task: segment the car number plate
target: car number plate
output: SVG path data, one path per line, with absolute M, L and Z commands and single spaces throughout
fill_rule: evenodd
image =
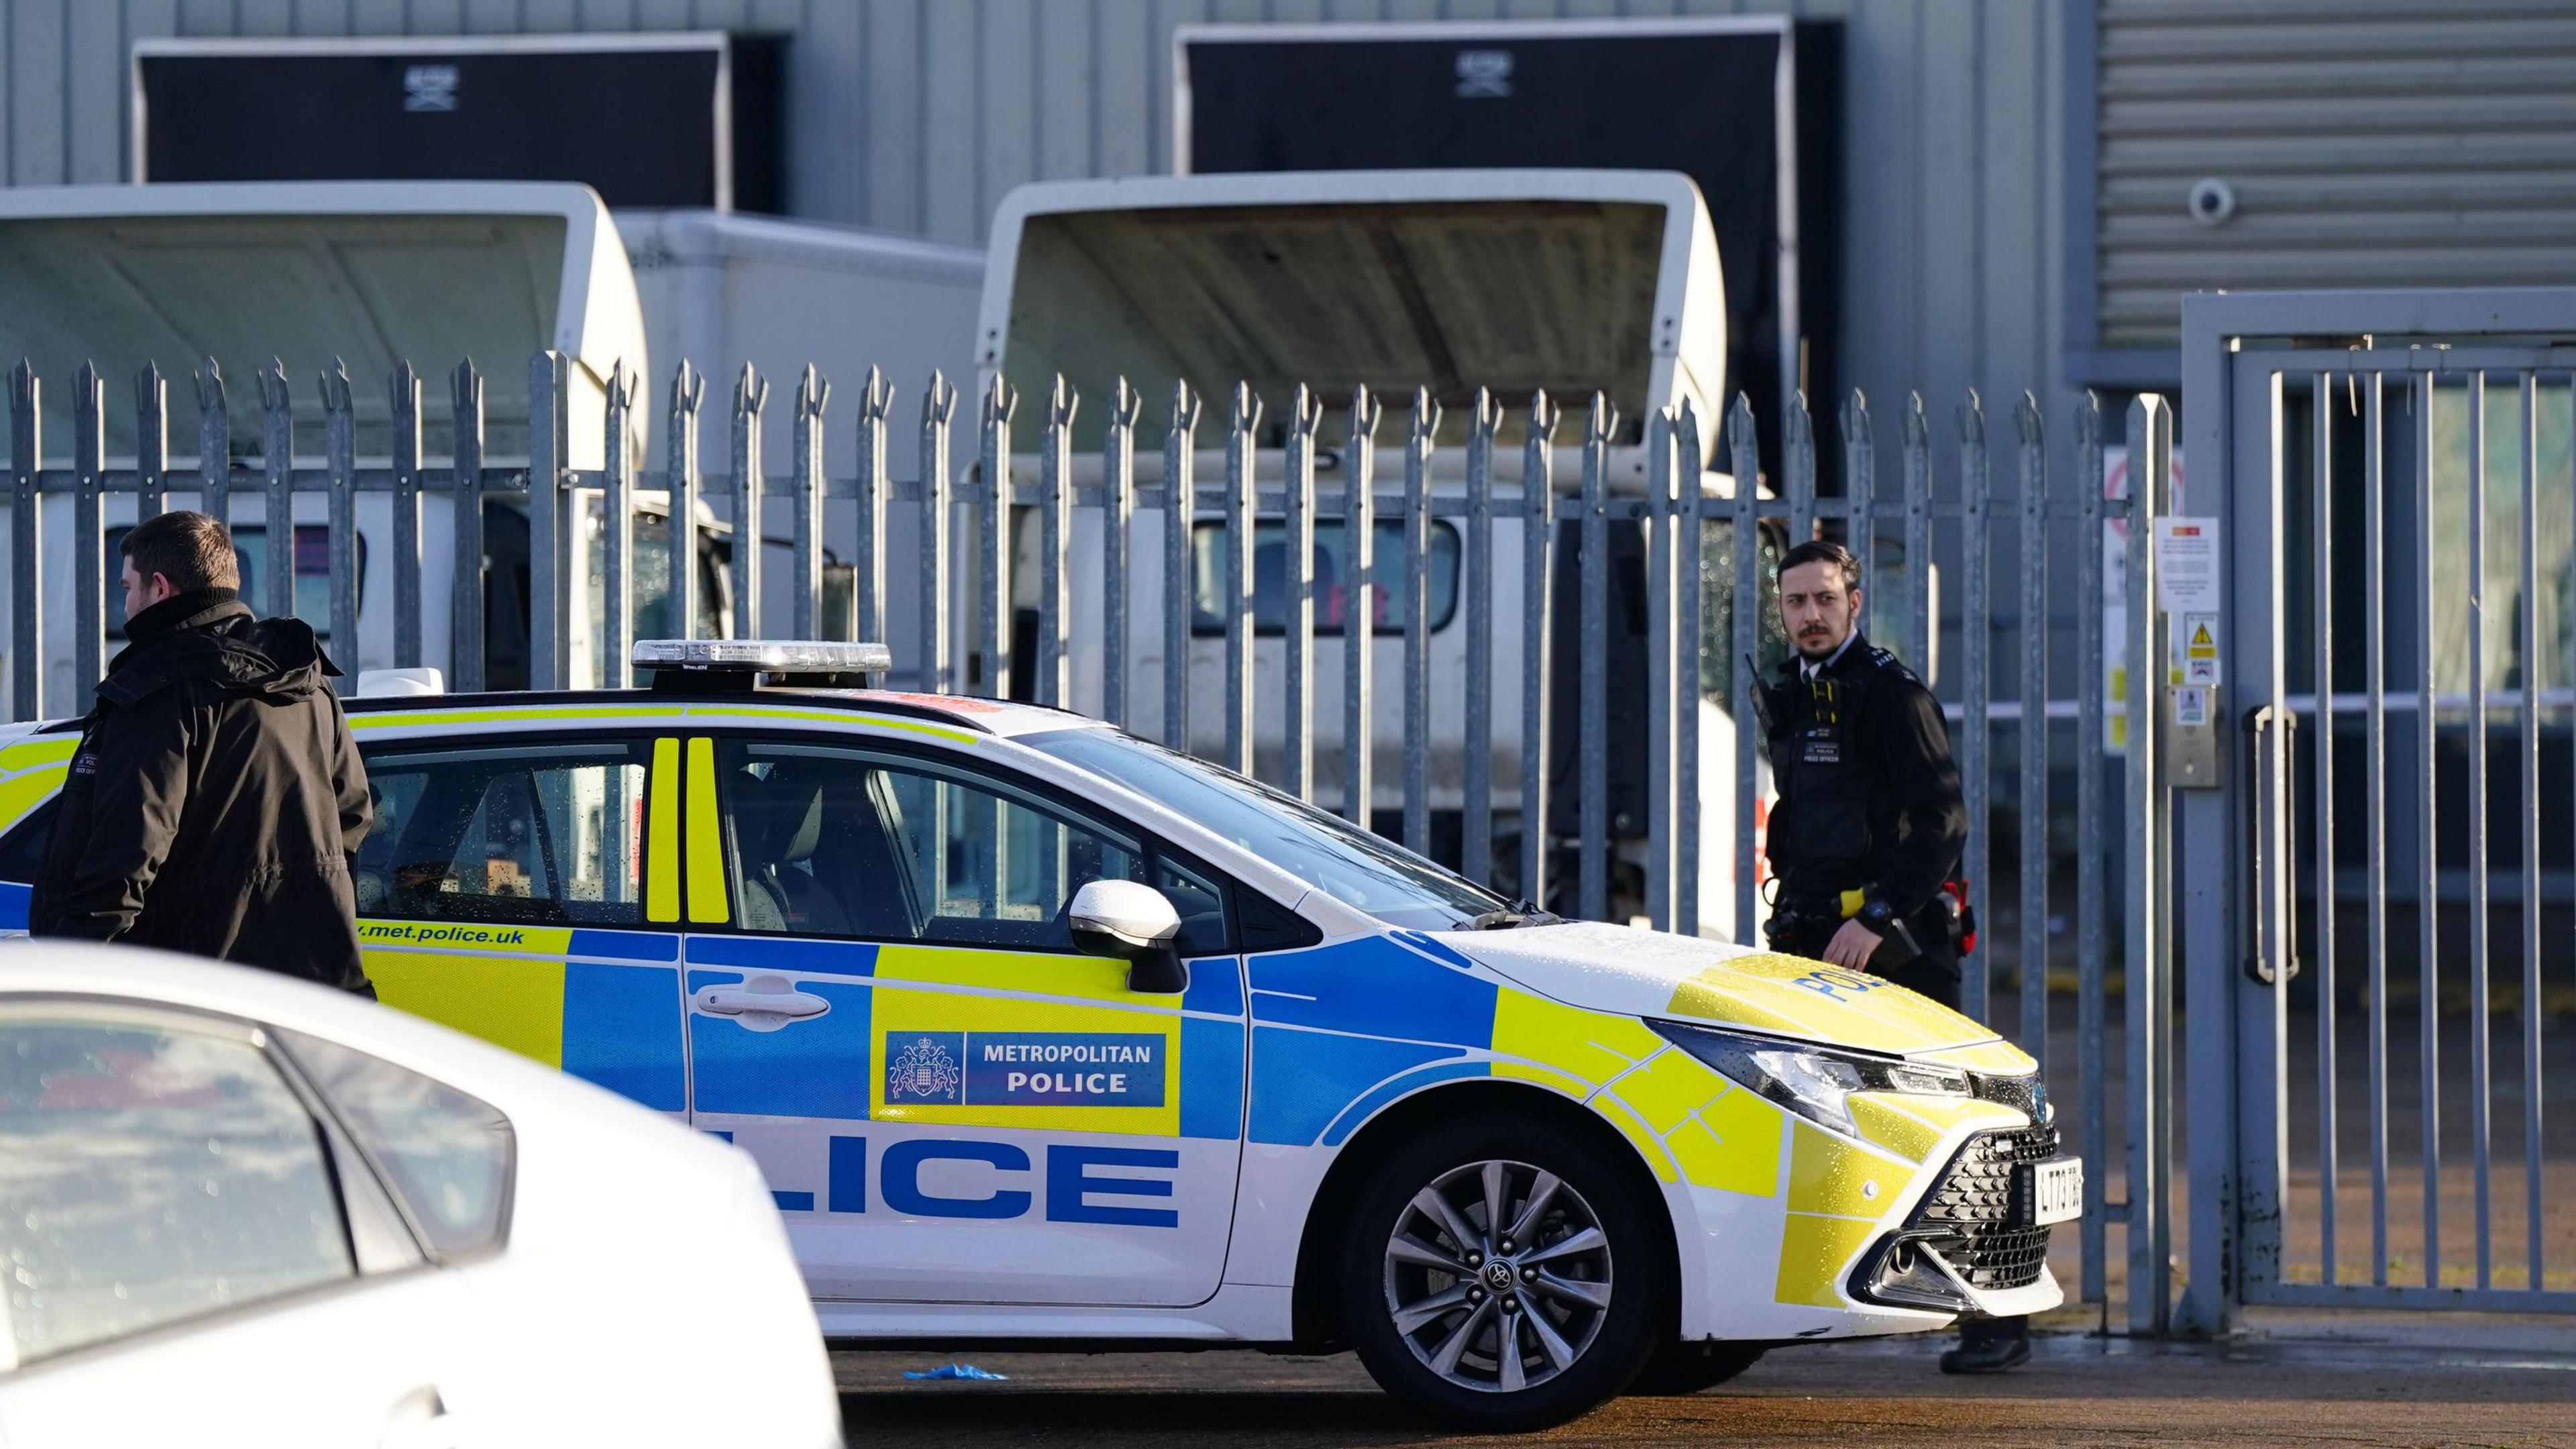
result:
M 2060 1158 L 2031 1165 L 2027 1191 L 2031 1225 L 2042 1226 L 2081 1217 L 2084 1202 L 2083 1164 L 2081 1158 Z

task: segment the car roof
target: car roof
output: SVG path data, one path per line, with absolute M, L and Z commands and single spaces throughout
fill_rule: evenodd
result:
M 703 708 L 848 712 L 852 723 L 863 723 L 870 715 L 938 723 L 958 730 L 1004 738 L 1075 728 L 1108 728 L 1102 721 L 1063 709 L 1017 701 L 902 691 L 789 686 L 747 690 L 717 686 L 694 688 L 684 685 L 629 689 L 522 691 L 350 698 L 344 703 L 354 721 L 381 715 L 421 716 L 424 723 L 450 712 L 545 708 L 634 709 L 639 714 L 684 713 Z

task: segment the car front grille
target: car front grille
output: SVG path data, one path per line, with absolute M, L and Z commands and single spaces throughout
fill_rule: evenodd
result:
M 1970 1285 L 1981 1290 L 2015 1289 L 2037 1282 L 2045 1266 L 2050 1228 L 2019 1225 L 2014 1204 L 2017 1168 L 2057 1156 L 2059 1136 L 2052 1125 L 2038 1124 L 2026 1128 L 1977 1134 L 1965 1143 L 1921 1201 L 1908 1224 L 1909 1233 L 1940 1254 Z

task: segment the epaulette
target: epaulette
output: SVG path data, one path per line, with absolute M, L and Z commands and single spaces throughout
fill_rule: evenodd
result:
M 1882 647 L 1873 646 L 1870 651 L 1870 661 L 1878 668 L 1910 681 L 1916 680 L 1916 676 L 1890 651 Z

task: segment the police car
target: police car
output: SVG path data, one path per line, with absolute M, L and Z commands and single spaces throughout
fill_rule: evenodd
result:
M 2081 1211 L 2080 1163 L 2063 1157 L 2031 1059 L 1978 1023 L 1874 977 L 1740 946 L 1544 916 L 1260 784 L 1072 714 L 1009 702 L 843 688 L 887 667 L 882 646 L 741 641 L 639 643 L 648 690 L 352 700 L 378 813 L 354 868 L 368 969 L 383 999 L 600 1084 L 746 1148 L 762 1166 L 830 1339 L 1354 1349 L 1389 1392 L 1442 1418 L 1491 1429 L 1550 1424 L 1627 1390 L 1704 1388 L 1779 1343 L 1935 1329 L 1963 1314 L 2033 1313 L 2062 1300 L 2045 1260 L 2050 1225 Z M 0 880 L 29 880 L 72 740 L 65 725 L 0 737 Z M 722 1271 L 722 1242 L 672 1243 L 675 1259 Z M 24 913 L 24 887 L 0 887 L 0 912 Z

